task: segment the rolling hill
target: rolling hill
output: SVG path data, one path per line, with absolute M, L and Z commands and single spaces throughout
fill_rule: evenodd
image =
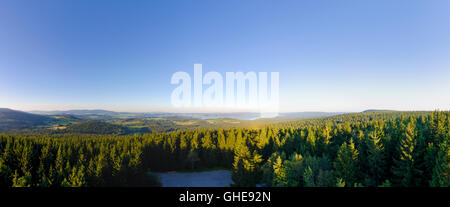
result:
M 47 116 L 33 114 L 20 111 L 18 111 L 6 108 L 0 108 L 0 132 L 13 130 L 28 129 L 35 128 L 41 126 L 43 126 L 55 121 L 55 119 Z
M 122 135 L 130 133 L 127 127 L 125 127 L 118 125 L 103 122 L 93 121 L 84 121 L 86 122 L 82 122 L 68 125 L 67 128 L 62 131 L 63 132 L 67 133 L 88 134 L 105 134 Z

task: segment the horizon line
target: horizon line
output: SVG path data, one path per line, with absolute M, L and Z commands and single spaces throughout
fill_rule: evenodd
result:
M 56 110 L 49 109 L 45 110 L 34 109 L 32 110 L 22 110 L 13 108 L 5 107 L 0 107 L 1 108 L 30 113 L 43 112 L 61 112 L 63 113 L 69 111 L 105 111 L 117 113 L 158 113 L 181 114 L 228 114 L 245 113 L 260 114 L 260 112 L 250 111 L 229 111 L 225 112 L 221 111 L 210 111 L 206 112 L 192 111 L 134 111 L 127 111 L 111 110 L 99 108 L 91 108 L 85 109 L 81 108 L 77 108 L 61 110 L 56 109 Z M 369 111 L 385 111 L 408 112 L 432 111 L 449 111 L 447 110 L 438 109 L 426 110 L 406 110 L 384 109 L 376 109 L 370 108 L 372 109 L 367 109 L 359 111 L 323 111 L 315 110 L 295 111 L 291 111 L 279 112 L 279 114 L 294 113 L 359 113 Z

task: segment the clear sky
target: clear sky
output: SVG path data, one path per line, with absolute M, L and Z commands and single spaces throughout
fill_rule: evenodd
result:
M 429 110 L 440 109 L 450 111 L 450 1 L 414 0 L 347 0 L 247 1 L 118 1 L 42 0 L 38 1 L 2 0 L 0 4 L 0 106 L 21 110 L 102 109 L 121 111 L 175 111 L 170 106 L 170 94 L 176 86 L 169 83 L 173 72 L 184 71 L 192 74 L 194 63 L 203 63 L 203 71 L 234 72 L 280 72 L 280 105 L 282 111 L 359 111 L 367 109 Z

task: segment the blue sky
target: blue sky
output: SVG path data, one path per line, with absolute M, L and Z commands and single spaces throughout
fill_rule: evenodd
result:
M 0 106 L 21 110 L 86 109 L 100 108 L 121 111 L 177 111 L 170 107 L 170 94 L 176 86 L 169 83 L 172 73 L 179 71 L 193 72 L 193 63 L 203 63 L 203 71 L 234 72 L 280 72 L 280 106 L 282 111 L 358 111 L 375 108 L 406 110 L 450 110 L 450 1 L 416 1 L 412 0 L 318 1 L 100 1 L 35 1 L 7 0 L 0 3 Z

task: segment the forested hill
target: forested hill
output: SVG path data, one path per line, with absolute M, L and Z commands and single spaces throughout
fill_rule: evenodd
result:
M 70 133 L 91 134 L 101 134 L 120 135 L 125 135 L 131 132 L 130 131 L 127 127 L 125 127 L 118 125 L 103 122 L 93 121 L 86 121 L 84 122 L 83 122 L 72 124 L 68 126 L 64 129 L 58 131 L 65 133 Z
M 4 123 L 0 129 L 0 132 L 7 132 L 27 133 L 31 132 L 40 133 L 69 133 L 74 132 L 100 134 L 118 134 L 116 130 L 120 130 L 122 135 L 126 132 L 131 134 L 136 133 L 168 132 L 172 131 L 205 128 L 233 128 L 238 127 L 253 128 L 264 127 L 265 124 L 296 120 L 307 119 L 334 115 L 339 113 L 312 112 L 282 113 L 279 117 L 271 118 L 257 119 L 260 114 L 252 113 L 219 113 L 215 114 L 211 113 L 185 114 L 159 113 L 139 113 L 117 112 L 102 110 L 80 110 L 58 111 L 33 111 L 33 114 L 7 109 L 3 109 L 4 113 L 9 116 L 0 117 L 0 123 Z M 10 115 L 11 112 L 23 115 Z
M 395 110 L 391 110 L 377 109 L 370 109 L 363 111 L 363 113 L 368 112 L 397 112 Z
M 414 116 L 427 115 L 433 112 L 428 111 L 397 111 L 375 110 L 368 110 L 363 112 L 357 113 L 349 113 L 323 117 L 311 119 L 305 119 L 301 120 L 291 121 L 276 123 L 268 125 L 268 126 L 278 128 L 287 128 L 292 127 L 296 128 L 306 126 L 314 126 L 323 125 L 326 123 L 338 124 L 348 122 L 366 122 L 374 120 L 388 120 L 403 117 Z
M 0 108 L 0 132 L 2 131 L 6 131 L 24 129 L 32 128 L 37 126 L 44 125 L 48 124 L 48 123 L 53 121 L 56 119 L 46 116 L 33 114 L 20 111 L 13 110 L 5 108 Z
M 268 186 L 330 187 L 343 186 L 402 186 L 406 187 L 427 186 L 449 186 L 450 180 L 449 156 L 450 120 L 450 112 L 397 112 L 393 113 L 377 112 L 350 114 L 312 120 L 290 125 L 255 129 L 236 128 L 230 129 L 198 129 L 128 136 L 65 134 L 48 135 L 44 134 L 8 135 L 0 135 L 0 186 L 106 186 L 159 185 L 154 176 L 148 177 L 148 171 L 166 171 L 223 167 L 233 170 L 232 178 L 236 186 L 254 186 L 258 184 Z

